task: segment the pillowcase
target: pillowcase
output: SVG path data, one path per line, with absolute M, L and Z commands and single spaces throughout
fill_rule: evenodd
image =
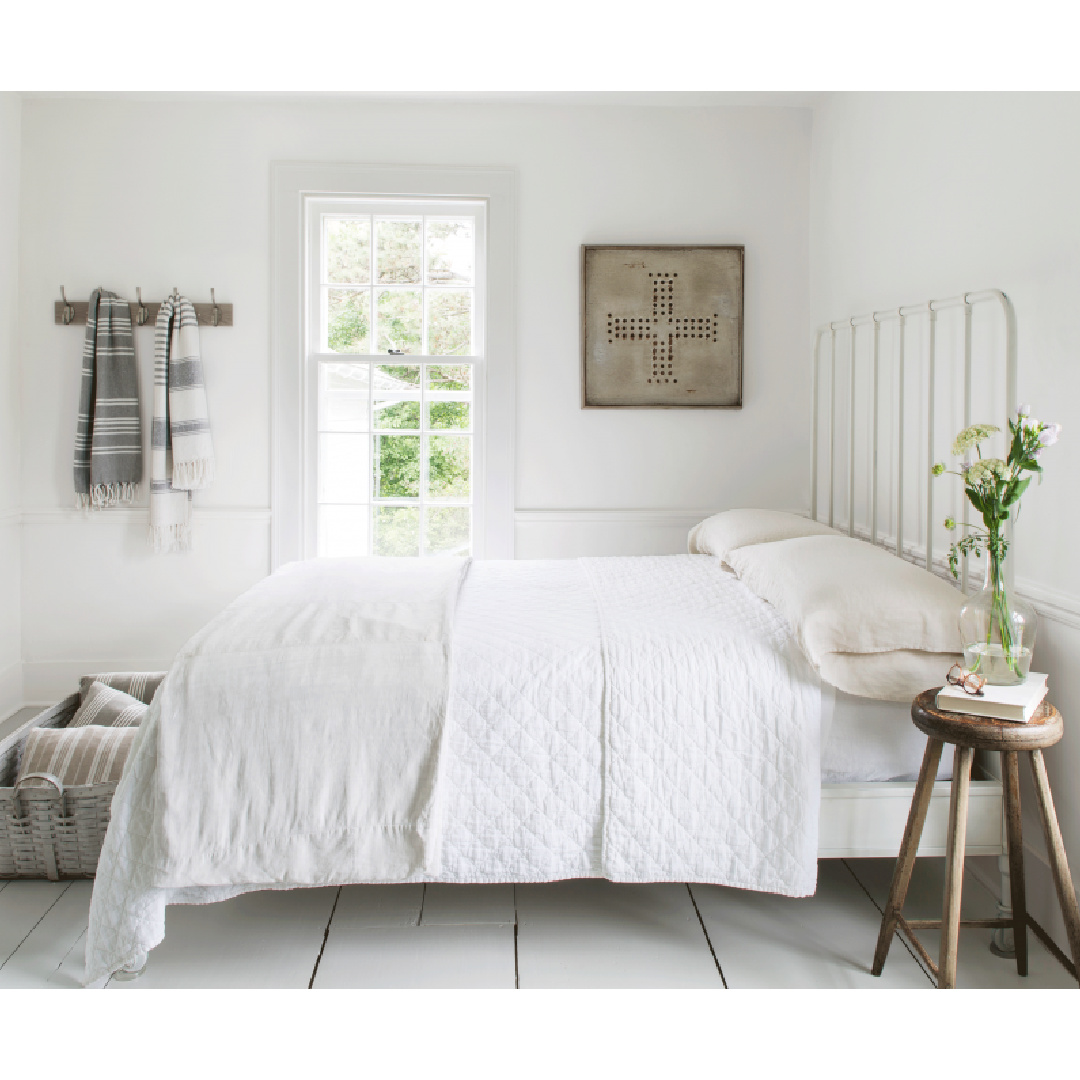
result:
M 840 535 L 837 531 L 814 520 L 790 513 L 772 510 L 734 509 L 715 514 L 693 527 L 688 536 L 688 552 L 692 554 L 705 554 L 717 556 L 723 563 L 729 563 L 728 554 L 738 548 L 806 536 L 823 535 Z
M 136 728 L 111 728 L 92 725 L 74 729 L 35 728 L 31 730 L 24 745 L 16 785 L 31 773 L 47 773 L 53 775 L 66 787 L 118 782 L 137 732 Z M 25 787 L 53 787 L 47 780 L 36 778 L 26 781 Z
M 910 703 L 917 694 L 928 688 L 944 684 L 947 671 L 954 663 L 962 662 L 962 657 L 952 653 L 923 652 L 914 650 L 895 650 L 886 652 L 858 654 L 830 653 L 824 655 L 820 665 L 820 675 L 826 682 L 852 695 L 882 700 Z
M 68 724 L 68 729 L 91 725 L 115 727 L 138 727 L 150 707 L 141 701 L 120 690 L 112 688 L 101 682 L 95 682 L 91 684 L 74 716 Z
M 80 699 L 85 700 L 90 687 L 95 681 L 124 692 L 146 704 L 150 704 L 158 687 L 165 677 L 166 672 L 110 672 L 84 676 L 80 680 Z
M 742 548 L 730 553 L 729 560 L 737 575 L 754 593 L 778 609 L 792 627 L 805 654 L 827 681 L 850 694 L 907 701 L 922 689 L 942 683 L 949 666 L 960 658 L 961 646 L 957 615 L 964 601 L 962 592 L 930 573 L 864 541 L 839 535 L 803 537 Z

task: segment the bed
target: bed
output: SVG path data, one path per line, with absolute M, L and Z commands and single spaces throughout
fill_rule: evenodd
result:
M 391 881 L 516 882 L 599 876 L 616 881 L 701 881 L 800 896 L 815 891 L 817 858 L 897 854 L 922 749 L 903 702 L 876 700 L 829 686 L 782 606 L 754 592 L 748 552 L 782 549 L 767 543 L 738 549 L 732 566 L 711 554 L 500 563 L 463 560 L 313 560 L 283 568 L 239 599 L 184 646 L 141 727 L 116 797 L 95 885 L 87 947 L 87 981 L 120 970 L 137 972 L 163 935 L 166 904 L 214 902 L 248 890 Z M 973 782 L 968 853 L 1001 855 L 1002 845 L 1000 783 Z M 844 540 L 879 556 L 877 529 L 877 329 L 873 334 L 873 514 L 865 544 L 852 497 Z M 833 327 L 828 418 L 828 530 L 833 531 L 837 390 L 836 331 Z M 920 852 L 943 855 L 949 793 L 943 781 L 935 789 Z M 818 515 L 820 348 L 815 347 L 813 522 Z M 855 492 L 855 322 L 851 334 L 849 492 Z M 897 528 L 889 561 L 905 557 L 901 409 Z M 935 569 L 928 526 L 923 564 Z M 905 398 L 901 334 L 900 399 Z

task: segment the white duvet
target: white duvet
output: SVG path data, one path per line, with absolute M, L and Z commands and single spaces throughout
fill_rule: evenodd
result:
M 379 881 L 529 881 L 596 876 L 618 881 L 692 880 L 805 896 L 815 889 L 819 784 L 820 687 L 782 618 L 706 555 L 502 563 L 396 560 L 325 560 L 285 568 L 240 598 L 186 646 L 147 716 L 117 794 L 95 884 L 87 946 L 87 981 L 138 962 L 163 938 L 166 903 L 215 901 L 252 889 Z

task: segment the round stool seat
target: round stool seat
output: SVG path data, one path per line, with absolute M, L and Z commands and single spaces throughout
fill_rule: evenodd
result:
M 959 746 L 992 751 L 1023 751 L 1040 750 L 1054 745 L 1063 737 L 1063 718 L 1054 706 L 1043 700 L 1030 721 L 1023 723 L 943 710 L 935 705 L 938 687 L 924 691 L 912 703 L 911 713 L 914 724 L 929 737 Z

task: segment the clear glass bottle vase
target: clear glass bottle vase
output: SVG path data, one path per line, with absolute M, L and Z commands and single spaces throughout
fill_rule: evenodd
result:
M 1028 673 L 1037 630 L 1037 614 L 1031 605 L 1006 586 L 1003 558 L 988 550 L 986 556 L 986 576 L 984 588 L 969 599 L 960 611 L 959 624 L 967 670 L 984 674 L 988 683 L 996 685 L 1014 685 L 1024 682 Z

